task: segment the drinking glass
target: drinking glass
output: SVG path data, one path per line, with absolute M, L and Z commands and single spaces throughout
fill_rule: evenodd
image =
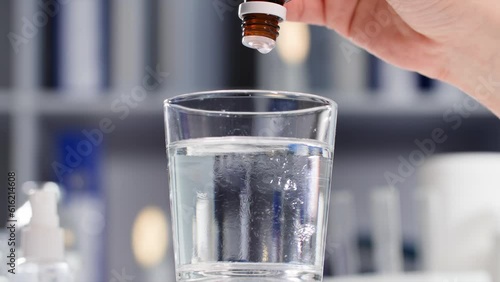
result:
M 323 269 L 337 111 L 336 103 L 326 98 L 308 94 L 270 91 L 238 90 L 193 93 L 175 97 L 165 101 L 166 138 L 173 224 L 176 272 L 177 281 L 260 281 L 321 281 Z

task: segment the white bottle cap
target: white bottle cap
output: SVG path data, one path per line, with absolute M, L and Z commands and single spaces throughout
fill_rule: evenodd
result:
M 23 253 L 27 260 L 64 260 L 64 235 L 63 231 L 59 226 L 59 217 L 57 213 L 57 196 L 54 191 L 40 190 L 30 195 L 30 202 L 32 210 L 32 217 L 29 226 L 23 229 L 22 243 Z
M 273 15 L 279 17 L 283 21 L 287 20 L 286 19 L 287 10 L 284 6 L 274 3 L 262 1 L 253 1 L 249 2 L 245 2 L 239 5 L 239 15 L 240 19 L 243 19 L 243 16 L 247 14 L 262 14 Z

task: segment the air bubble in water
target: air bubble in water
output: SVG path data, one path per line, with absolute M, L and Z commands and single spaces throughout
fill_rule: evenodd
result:
M 304 204 L 304 202 L 300 199 L 295 199 L 291 202 L 291 206 L 293 209 L 297 209 L 300 206 Z
M 208 199 L 208 194 L 203 192 L 197 192 L 197 198 L 201 200 L 205 200 Z
M 283 189 L 286 191 L 287 191 L 291 190 L 296 191 L 297 189 L 296 183 L 294 182 L 290 179 L 288 179 L 285 184 Z
M 304 224 L 297 230 L 295 234 L 299 240 L 299 241 L 303 242 L 307 242 L 311 239 L 312 235 L 316 232 L 316 228 L 314 225 L 308 224 Z

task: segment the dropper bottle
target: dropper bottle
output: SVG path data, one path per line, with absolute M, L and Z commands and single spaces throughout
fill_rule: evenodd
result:
M 22 230 L 22 248 L 24 257 L 19 260 L 18 271 L 15 276 L 15 281 L 22 282 L 71 282 L 73 278 L 69 266 L 64 259 L 64 235 L 63 231 L 59 226 L 59 217 L 57 213 L 57 196 L 55 192 L 46 190 L 39 190 L 30 195 L 30 201 L 32 212 L 32 217 L 29 226 Z
M 262 1 L 250 0 L 244 0 L 246 1 L 239 6 L 239 16 L 243 22 L 242 24 L 243 34 L 242 43 L 246 46 L 258 50 L 261 54 L 266 54 L 270 52 L 275 48 L 277 39 L 279 35 L 279 23 L 286 20 L 287 9 L 283 5 L 290 0 L 267 0 Z

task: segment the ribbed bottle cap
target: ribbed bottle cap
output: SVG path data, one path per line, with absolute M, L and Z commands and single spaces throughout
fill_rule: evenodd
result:
M 245 2 L 239 5 L 239 16 L 242 20 L 244 15 L 249 14 L 262 14 L 273 15 L 279 17 L 283 21 L 287 20 L 286 19 L 287 10 L 284 6 L 274 3 L 262 1 L 253 1 L 249 2 Z

